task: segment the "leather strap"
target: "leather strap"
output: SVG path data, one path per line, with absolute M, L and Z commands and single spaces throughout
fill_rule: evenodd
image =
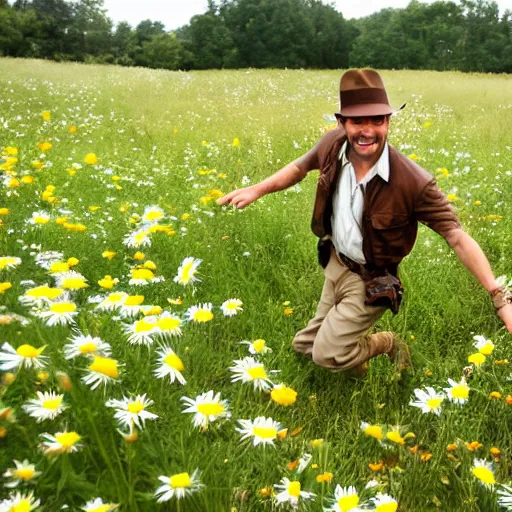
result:
M 500 310 L 500 309 L 508 304 L 512 304 L 512 292 L 505 288 L 501 287 L 497 287 L 489 293 L 494 306 L 496 310 Z

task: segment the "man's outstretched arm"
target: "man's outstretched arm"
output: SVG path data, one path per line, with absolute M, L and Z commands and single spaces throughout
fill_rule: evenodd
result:
M 477 242 L 469 235 L 461 229 L 453 229 L 446 237 L 447 242 L 452 248 L 458 258 L 463 264 L 490 293 L 498 287 L 489 263 L 485 255 Z M 508 304 L 500 308 L 497 312 L 509 332 L 512 333 L 512 304 Z
M 301 181 L 309 171 L 318 168 L 317 148 L 318 144 L 309 151 L 294 161 L 289 163 L 270 177 L 254 185 L 245 188 L 237 189 L 218 199 L 216 202 L 221 205 L 230 204 L 240 209 L 244 208 L 266 194 L 286 189 Z

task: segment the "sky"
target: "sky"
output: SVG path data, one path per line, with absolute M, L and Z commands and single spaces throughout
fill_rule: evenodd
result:
M 169 31 L 189 23 L 190 18 L 195 15 L 205 13 L 207 6 L 207 0 L 104 0 L 104 5 L 110 18 L 115 22 L 126 21 L 135 26 L 142 20 L 149 19 L 162 22 Z M 334 3 L 338 11 L 342 12 L 346 19 L 366 16 L 387 7 L 400 8 L 405 8 L 411 0 L 366 0 L 362 2 L 351 0 L 336 0 Z M 507 9 L 512 10 L 512 0 L 497 0 L 501 14 Z M 431 0 L 420 0 L 424 3 L 431 3 Z

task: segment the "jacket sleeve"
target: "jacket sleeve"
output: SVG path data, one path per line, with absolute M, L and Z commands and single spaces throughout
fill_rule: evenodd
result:
M 415 209 L 415 216 L 418 221 L 424 224 L 445 238 L 453 230 L 462 228 L 456 213 L 452 206 L 444 194 L 439 190 L 434 179 L 425 186 L 416 202 Z
M 329 130 L 321 136 L 321 137 L 317 142 L 309 151 L 294 161 L 305 173 L 317 169 L 322 169 L 327 165 L 327 160 L 330 156 L 330 151 L 336 141 L 342 138 L 345 134 L 344 130 L 339 127 Z

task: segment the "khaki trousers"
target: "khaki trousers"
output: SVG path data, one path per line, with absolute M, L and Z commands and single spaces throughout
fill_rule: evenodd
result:
M 372 325 L 383 315 L 387 308 L 364 305 L 365 285 L 363 279 L 357 274 L 349 270 L 336 256 L 334 251 L 327 266 L 324 270 L 325 280 L 321 296 L 315 316 L 306 327 L 297 333 L 292 342 L 293 347 L 296 351 L 312 358 L 314 363 L 323 367 L 338 371 L 351 369 L 364 363 L 370 358 L 370 338 L 367 334 Z

